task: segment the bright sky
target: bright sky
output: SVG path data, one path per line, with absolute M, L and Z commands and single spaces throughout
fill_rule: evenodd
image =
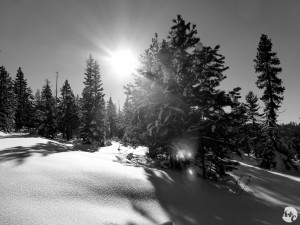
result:
M 6 68 L 14 78 L 20 65 L 30 86 L 34 92 L 44 84 L 44 80 L 48 78 L 52 83 L 54 89 L 56 71 L 59 71 L 59 88 L 67 78 L 76 94 L 81 94 L 83 87 L 85 61 L 91 53 L 98 61 L 100 65 L 104 89 L 107 100 L 111 96 L 116 104 L 119 100 L 121 105 L 125 98 L 123 86 L 133 79 L 129 75 L 120 76 L 107 58 L 110 54 L 122 51 L 131 51 L 136 58 L 148 47 L 156 31 L 160 38 L 165 38 L 172 24 L 171 20 L 179 13 L 185 20 L 196 24 L 199 36 L 203 44 L 213 46 L 220 44 L 221 48 L 220 52 L 226 57 L 226 65 L 230 67 L 226 74 L 228 78 L 222 84 L 222 89 L 229 90 L 237 86 L 242 87 L 242 97 L 251 89 L 260 97 L 262 93 L 256 86 L 257 75 L 254 71 L 254 62 L 261 33 L 267 34 L 272 40 L 274 51 L 278 53 L 283 71 L 280 76 L 286 89 L 284 95 L 285 99 L 280 110 L 279 123 L 292 121 L 299 122 L 300 112 L 300 106 L 298 102 L 300 79 L 298 71 L 300 44 L 299 46 L 300 34 L 299 26 L 300 16 L 300 1 L 296 0 L 283 1 L 279 0 L 197 0 L 193 1 L 171 0 L 146 1 L 132 0 L 107 1 L 95 0 L 82 1 L 76 0 L 0 0 L 0 64 Z

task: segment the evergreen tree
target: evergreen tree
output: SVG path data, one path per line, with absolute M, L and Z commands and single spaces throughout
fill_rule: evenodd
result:
M 107 136 L 108 138 L 112 138 L 116 136 L 117 130 L 117 111 L 116 106 L 112 101 L 111 96 L 109 100 L 107 103 L 107 110 L 106 108 L 107 118 L 108 131 Z
M 81 129 L 81 136 L 85 143 L 96 143 L 104 146 L 105 134 L 105 104 L 99 65 L 91 56 L 86 60 L 85 79 L 84 84 L 85 86 L 82 95 L 82 121 L 83 125 Z
M 26 100 L 25 98 L 26 104 L 25 102 L 26 109 L 25 109 L 27 116 L 27 121 L 25 123 L 25 127 L 27 127 L 31 133 L 33 132 L 36 127 L 35 126 L 35 112 L 34 97 L 32 93 L 32 91 L 30 87 L 29 86 L 26 90 L 27 96 Z
M 246 101 L 245 106 L 246 110 L 247 120 L 248 123 L 245 125 L 244 134 L 243 140 L 241 142 L 246 149 L 245 152 L 249 154 L 251 153 L 249 152 L 254 152 L 257 158 L 261 154 L 263 145 L 263 139 L 261 129 L 261 118 L 263 115 L 258 112 L 260 108 L 258 103 L 258 99 L 256 95 L 251 91 L 250 91 L 246 94 L 245 99 Z
M 278 57 L 276 52 L 272 52 L 272 44 L 271 40 L 267 36 L 263 34 L 260 39 L 260 41 L 257 50 L 258 50 L 256 58 L 254 61 L 255 63 L 255 72 L 260 74 L 256 83 L 259 88 L 264 90 L 261 100 L 265 103 L 265 107 L 264 111 L 266 115 L 265 127 L 266 135 L 268 138 L 266 147 L 263 156 L 261 165 L 262 167 L 271 168 L 274 163 L 274 151 L 278 151 L 277 143 L 275 136 L 275 130 L 276 124 L 277 112 L 283 99 L 283 93 L 285 89 L 282 85 L 282 80 L 278 78 L 278 74 L 282 71 Z
M 136 78 L 135 85 L 127 85 L 127 91 L 130 95 L 133 104 L 134 112 L 132 119 L 136 133 L 145 140 L 150 152 L 157 154 L 156 149 L 161 148 L 166 149 L 171 145 L 171 157 L 175 162 L 178 155 L 183 149 L 176 147 L 181 140 L 199 147 L 193 147 L 195 154 L 200 156 L 202 161 L 203 177 L 206 176 L 208 162 L 216 169 L 212 169 L 221 175 L 227 170 L 233 169 L 233 164 L 229 159 L 229 152 L 236 149 L 233 142 L 226 141 L 234 134 L 233 129 L 229 129 L 229 125 L 234 126 L 239 126 L 243 123 L 244 107 L 238 103 L 239 93 L 240 88 L 236 88 L 229 94 L 217 89 L 220 84 L 226 77 L 223 73 L 228 69 L 224 65 L 224 57 L 218 53 L 220 45 L 213 48 L 204 46 L 196 36 L 197 32 L 196 26 L 185 22 L 179 14 L 174 20 L 167 40 L 160 42 L 156 34 L 150 46 L 141 57 L 141 65 L 140 73 L 146 78 Z M 226 113 L 223 109 L 228 106 L 232 108 L 232 112 Z M 149 132 L 149 136 L 143 135 L 145 127 Z
M 139 109 L 137 103 L 139 98 L 137 97 L 146 97 L 139 93 L 142 95 L 138 95 L 138 89 L 134 88 L 130 85 L 128 85 L 124 88 L 127 90 L 126 97 L 123 107 L 123 111 L 122 126 L 124 130 L 123 141 L 126 144 L 131 143 L 129 144 L 138 145 L 149 145 L 149 143 L 147 143 L 146 139 L 143 139 L 143 137 L 147 136 L 148 133 L 146 128 L 144 127 L 147 127 L 147 120 L 146 122 L 144 117 L 141 121 L 140 117 L 136 118 L 135 111 L 135 109 Z M 139 115 L 143 114 L 140 110 Z M 133 100 L 130 99 L 132 98 Z M 143 126 L 142 124 L 143 121 Z
M 276 125 L 277 110 L 278 110 L 283 99 L 283 93 L 285 89 L 282 85 L 282 80 L 277 76 L 283 69 L 279 66 L 280 62 L 277 57 L 277 53 L 272 51 L 272 44 L 271 40 L 267 36 L 263 34 L 260 39 L 257 55 L 255 61 L 254 59 L 255 65 L 255 72 L 260 74 L 256 83 L 259 89 L 264 89 L 263 97 L 262 95 L 261 100 L 265 103 L 266 123 L 272 130 Z
M 35 133 L 37 132 L 40 125 L 42 121 L 43 117 L 42 109 L 41 92 L 38 88 L 34 96 L 33 101 L 33 112 L 32 117 L 33 123 L 33 127 L 35 130 L 34 134 Z
M 122 139 L 124 135 L 125 130 L 124 121 L 124 114 L 121 110 L 120 107 L 120 104 L 118 110 L 117 114 L 117 118 L 116 129 L 118 139 Z
M 73 134 L 77 129 L 79 125 L 79 117 L 77 108 L 76 104 L 76 100 L 72 90 L 71 89 L 70 85 L 67 79 L 61 89 L 61 97 L 62 95 L 59 105 L 59 115 L 58 113 L 59 128 L 63 135 L 63 138 L 65 138 L 69 141 L 73 136 Z
M 39 134 L 45 137 L 54 139 L 57 128 L 57 121 L 55 113 L 55 99 L 54 99 L 50 85 L 50 81 L 46 79 L 46 82 L 42 89 L 40 103 L 40 113 L 41 111 L 39 128 L 38 130 Z
M 33 97 L 31 93 L 31 89 L 27 87 L 27 81 L 24 77 L 24 73 L 22 71 L 21 67 L 19 67 L 16 76 L 14 83 L 14 89 L 16 98 L 17 106 L 15 116 L 15 126 L 16 130 L 20 130 L 22 127 L 26 126 L 27 128 L 30 127 L 33 109 L 32 111 L 32 99 Z
M 0 69 L 0 129 L 7 132 L 13 131 L 12 130 L 14 126 L 14 120 L 16 105 L 13 81 L 9 74 L 3 66 L 1 66 Z
M 259 104 L 257 103 L 258 101 L 258 97 L 251 91 L 249 91 L 246 95 L 245 97 L 246 103 L 245 105 L 247 109 L 247 113 L 248 121 L 252 124 L 253 128 L 260 120 L 260 117 L 263 115 L 258 112 L 260 108 Z
M 126 95 L 126 97 L 123 107 L 123 114 L 124 124 L 125 126 L 130 124 L 131 122 L 131 121 L 133 114 L 133 109 L 132 104 L 129 98 L 129 95 Z
M 75 98 L 76 111 L 78 112 L 78 129 L 76 129 L 76 137 L 78 138 L 80 137 L 80 133 L 81 129 L 83 126 L 82 120 L 83 116 L 82 111 L 82 98 L 79 98 L 81 97 L 77 94 Z

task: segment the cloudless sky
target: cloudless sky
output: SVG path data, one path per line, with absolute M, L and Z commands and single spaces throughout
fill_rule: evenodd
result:
M 283 72 L 279 75 L 286 89 L 278 120 L 279 123 L 286 123 L 290 121 L 299 122 L 300 113 L 299 96 L 300 77 L 299 73 L 300 55 L 300 32 L 299 28 L 300 16 L 300 0 L 198 0 L 193 1 L 171 0 L 144 1 L 140 0 L 68 0 L 0 0 L 0 66 L 4 66 L 14 78 L 19 65 L 28 81 L 28 85 L 35 91 L 42 88 L 47 78 L 52 82 L 52 87 L 54 91 L 56 70 L 59 72 L 59 89 L 67 78 L 75 94 L 81 94 L 83 86 L 85 62 L 90 53 L 99 62 L 106 100 L 111 96 L 114 102 L 123 103 L 125 98 L 123 86 L 132 80 L 131 76 L 122 76 L 116 75 L 109 64 L 104 58 L 107 54 L 121 48 L 129 48 L 137 58 L 149 45 L 156 32 L 160 38 L 165 38 L 172 24 L 171 20 L 179 13 L 187 21 L 197 25 L 198 35 L 204 45 L 210 46 L 221 45 L 220 53 L 226 57 L 226 65 L 231 68 L 225 73 L 228 77 L 222 84 L 220 88 L 228 90 L 238 86 L 242 88 L 242 101 L 247 91 L 252 90 L 260 97 L 262 93 L 256 86 L 257 75 L 254 70 L 254 59 L 261 34 L 267 34 L 272 40 L 273 48 L 281 62 Z M 262 109 L 264 104 L 260 101 Z

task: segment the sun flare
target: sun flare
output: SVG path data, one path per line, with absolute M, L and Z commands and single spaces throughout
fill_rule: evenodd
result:
M 124 76 L 129 75 L 135 71 L 137 66 L 137 60 L 132 51 L 128 49 L 123 49 L 112 53 L 109 59 L 112 69 L 115 73 L 120 76 Z

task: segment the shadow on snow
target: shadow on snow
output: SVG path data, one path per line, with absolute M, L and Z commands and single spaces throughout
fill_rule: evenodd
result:
M 38 143 L 32 146 L 27 147 L 21 146 L 17 146 L 9 148 L 6 148 L 2 150 L 0 148 L 0 164 L 1 162 L 10 161 L 14 161 L 18 164 L 20 164 L 24 163 L 26 159 L 35 154 L 40 154 L 43 156 L 48 156 L 49 154 L 66 152 L 69 151 L 78 151 L 91 152 L 91 153 L 95 152 L 99 150 L 99 147 L 94 146 L 86 144 L 76 143 L 72 145 L 68 145 L 56 141 L 48 140 L 47 143 Z M 2 137 L 0 140 L 6 139 L 21 138 L 33 138 L 41 139 L 36 136 L 28 135 L 16 135 L 14 136 Z
M 283 214 L 283 208 L 273 205 L 272 207 L 262 203 L 249 195 L 238 196 L 217 187 L 208 182 L 201 179 L 191 179 L 185 174 L 174 171 L 168 170 L 161 171 L 144 167 L 144 168 L 149 180 L 155 188 L 156 196 L 160 204 L 166 211 L 175 224 L 184 225 L 213 224 L 252 224 L 262 225 L 275 224 L 286 224 L 281 218 Z

